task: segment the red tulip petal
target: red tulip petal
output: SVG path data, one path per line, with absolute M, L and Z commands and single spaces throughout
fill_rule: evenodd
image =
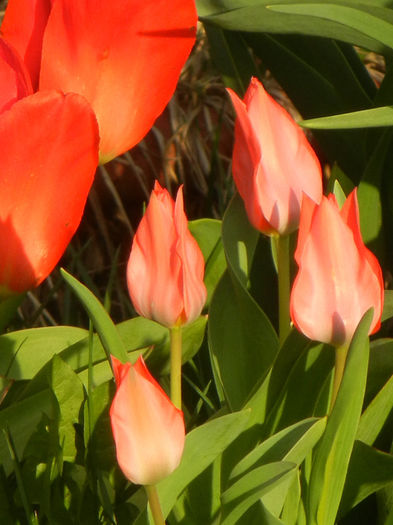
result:
M 296 250 L 294 255 L 295 259 L 298 264 L 302 254 L 304 247 L 304 245 L 308 237 L 310 230 L 314 213 L 318 205 L 311 199 L 307 195 L 303 195 L 300 217 L 297 244 Z
M 148 205 L 133 240 L 132 248 L 127 270 L 127 279 L 130 296 L 135 308 L 140 315 L 157 321 L 166 326 L 171 326 L 175 325 L 183 310 L 183 305 L 181 275 L 181 262 L 175 250 L 178 237 L 174 225 L 173 217 L 174 213 L 174 203 L 168 192 L 161 188 L 157 182 Z
M 196 241 L 189 231 L 187 218 L 184 211 L 182 185 L 178 191 L 175 204 L 174 217 L 175 225 L 178 235 L 177 252 L 181 261 L 183 297 L 184 309 L 182 323 L 191 322 L 199 316 L 206 301 L 207 292 L 203 281 L 204 275 L 204 259 L 201 251 Z
M 359 250 L 352 231 L 342 218 L 335 199 L 323 198 L 321 204 L 315 207 L 308 234 L 303 241 L 303 246 L 297 256 L 299 271 L 293 286 L 291 296 L 291 316 L 298 329 L 312 339 L 337 345 L 348 344 L 363 314 L 373 305 L 375 312 L 372 328 L 373 330 L 381 314 L 381 289 L 380 273 L 371 266 L 364 246 Z
M 137 362 L 126 374 L 122 374 L 123 379 L 118 387 L 110 409 L 111 424 L 116 446 L 117 459 L 120 467 L 128 479 L 136 484 L 149 485 L 154 484 L 170 474 L 179 465 L 184 447 L 185 431 L 182 411 L 176 409 L 160 386 L 149 373 L 141 357 Z
M 163 110 L 173 93 L 181 70 L 194 44 L 197 18 L 194 0 L 119 0 L 112 2 L 101 0 L 56 0 L 48 21 L 44 39 L 40 84 L 41 88 L 56 88 L 66 92 L 80 93 L 90 102 L 97 116 L 100 130 L 100 160 L 105 162 L 129 149 L 140 141 Z
M 33 93 L 29 73 L 15 49 L 8 43 L 4 39 L 0 39 L 0 83 L 1 87 L 0 96 L 0 114 L 11 107 L 16 101 L 28 95 Z
M 13 291 L 20 292 L 38 285 L 51 271 L 58 261 L 79 224 L 90 187 L 93 181 L 97 161 L 98 135 L 96 119 L 87 102 L 78 95 L 72 94 L 65 96 L 57 92 L 40 92 L 18 101 L 0 116 L 0 149 L 3 153 L 0 174 L 0 219 L 1 223 L 0 246 L 0 284 Z
M 253 128 L 247 110 L 246 105 L 238 96 L 238 95 L 229 88 L 227 90 L 231 98 L 237 117 L 235 125 L 235 139 L 233 153 L 233 161 L 232 168 L 234 180 L 239 193 L 244 201 L 248 216 L 251 223 L 255 228 L 266 233 L 271 233 L 275 230 L 266 219 L 263 214 L 259 203 L 256 197 L 256 178 L 261 156 L 260 145 Z
M 1 27 L 1 35 L 16 48 L 24 62 L 29 72 L 34 89 L 37 89 L 41 60 L 41 52 L 43 35 L 51 7 L 51 0 L 9 0 Z

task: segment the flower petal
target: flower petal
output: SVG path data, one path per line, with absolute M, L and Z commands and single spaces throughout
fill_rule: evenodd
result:
M 98 133 L 96 119 L 89 106 L 83 98 L 74 94 L 66 95 L 56 92 L 40 92 L 17 101 L 8 111 L 0 115 L 0 149 L 3 153 L 0 174 L 0 283 L 11 291 L 21 292 L 38 285 L 50 272 L 57 263 L 79 224 L 89 190 L 92 184 L 97 163 Z
M 129 149 L 140 141 L 163 110 L 173 93 L 181 70 L 194 44 L 197 16 L 193 0 L 119 0 L 112 2 L 101 0 L 55 0 L 44 36 L 40 88 L 58 88 L 65 92 L 81 93 L 91 104 L 97 116 L 100 130 L 100 162 L 105 162 Z

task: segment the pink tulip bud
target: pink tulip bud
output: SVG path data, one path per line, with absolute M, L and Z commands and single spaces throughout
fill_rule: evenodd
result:
M 348 345 L 364 313 L 371 307 L 375 308 L 370 333 L 375 333 L 379 328 L 383 306 L 384 286 L 381 268 L 375 256 L 365 246 L 361 238 L 356 188 L 348 197 L 340 211 L 333 194 L 323 198 L 319 206 L 306 197 L 303 201 L 299 230 L 298 246 L 295 255 L 299 270 L 292 289 L 290 306 L 292 319 L 297 328 L 310 339 L 337 345 Z
M 127 269 L 127 279 L 130 296 L 136 310 L 142 316 L 156 321 L 168 327 L 192 322 L 199 316 L 206 300 L 206 289 L 203 282 L 204 270 L 204 258 L 197 243 L 188 230 L 187 219 L 184 213 L 182 187 L 178 192 L 175 203 L 169 193 L 156 182 L 147 208 L 134 237 Z
M 112 357 L 117 390 L 110 409 L 110 415 L 113 434 L 116 446 L 117 460 L 120 467 L 126 477 L 135 484 L 148 485 L 153 485 L 173 472 L 179 464 L 182 456 L 185 438 L 185 431 L 183 413 L 173 405 L 161 387 L 150 374 L 141 356 L 133 366 L 129 363 L 124 364 Z
M 318 204 L 322 196 L 322 175 L 319 161 L 301 129 L 292 118 L 264 89 L 262 85 L 256 78 L 252 78 L 243 101 L 230 89 L 228 90 L 237 115 L 232 169 L 235 182 L 240 195 L 244 201 L 246 210 L 251 224 L 262 233 L 284 235 L 292 232 L 298 229 L 301 204 L 304 193 Z

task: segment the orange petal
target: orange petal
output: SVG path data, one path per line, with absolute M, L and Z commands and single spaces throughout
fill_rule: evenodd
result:
M 16 101 L 28 95 L 33 93 L 29 74 L 24 64 L 15 49 L 8 43 L 4 39 L 0 39 L 0 83 L 1 87 L 0 96 L 0 114 L 11 107 Z
M 127 478 L 134 483 L 145 485 L 155 484 L 173 472 L 180 462 L 184 446 L 185 434 L 183 415 L 171 402 L 160 386 L 150 374 L 141 356 L 134 366 L 129 368 L 129 364 L 123 365 L 112 357 L 114 367 L 122 369 L 126 367 L 126 373 L 120 372 L 121 382 L 117 386 L 117 390 L 110 409 L 110 414 L 112 429 L 116 446 L 117 459 L 120 467 Z
M 17 101 L 8 111 L 0 115 L 0 149 L 3 153 L 0 174 L 0 282 L 6 289 L 16 292 L 22 292 L 40 284 L 56 265 L 79 224 L 89 190 L 92 184 L 97 163 L 98 135 L 96 119 L 89 106 L 79 95 L 71 94 L 65 96 L 57 92 L 40 92 Z
M 52 4 L 52 0 L 9 0 L 1 27 L 1 35 L 14 46 L 23 60 L 29 72 L 34 89 L 38 88 L 38 83 L 41 60 L 41 54 L 43 35 Z
M 97 116 L 100 130 L 100 158 L 103 163 L 131 148 L 140 141 L 166 106 L 175 89 L 180 72 L 194 44 L 197 16 L 193 0 L 118 0 L 114 2 L 91 0 L 55 0 L 44 36 L 40 88 L 56 88 L 66 92 L 80 93 L 90 102 Z

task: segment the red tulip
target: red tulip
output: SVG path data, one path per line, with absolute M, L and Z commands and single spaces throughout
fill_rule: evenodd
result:
M 1 87 L 0 96 L 0 114 L 11 107 L 16 101 L 28 95 L 33 93 L 29 74 L 23 62 L 15 49 L 3 39 L 0 38 L 0 83 Z
M 2 35 L 16 47 L 28 66 L 35 86 L 37 76 L 40 71 L 39 89 L 58 89 L 64 92 L 74 92 L 83 95 L 91 105 L 96 114 L 100 131 L 100 160 L 105 162 L 129 149 L 141 140 L 165 107 L 173 93 L 182 68 L 194 44 L 197 18 L 194 0 L 117 0 L 113 2 L 97 0 L 9 0 L 2 29 Z
M 86 101 L 77 94 L 62 95 L 59 91 L 37 93 L 26 97 L 13 104 L 11 108 L 0 114 L 0 143 L 1 159 L 0 184 L 0 295 L 6 295 L 12 292 L 22 292 L 39 285 L 53 269 L 79 225 L 89 190 L 92 184 L 98 160 L 98 129 L 94 114 Z
M 186 216 L 183 209 L 183 199 L 182 188 L 179 189 L 175 203 L 167 191 L 156 182 L 148 205 L 134 238 L 127 270 L 128 289 L 135 308 L 141 316 L 154 320 L 168 327 L 192 322 L 199 316 L 206 300 L 206 289 L 203 282 L 204 268 L 204 259 L 198 245 L 188 229 Z
M 176 469 L 180 462 L 183 451 L 185 438 L 185 431 L 183 413 L 173 405 L 161 387 L 150 374 L 141 356 L 133 367 L 130 363 L 124 364 L 112 357 L 117 389 L 110 410 L 111 425 L 115 442 L 118 463 L 125 476 L 133 483 L 144 485 L 153 485 L 167 476 Z
M 344 205 L 340 211 L 334 195 L 324 196 L 319 206 L 306 197 L 303 202 L 299 231 L 298 245 L 295 255 L 299 270 L 292 289 L 290 306 L 292 319 L 297 328 L 311 339 L 335 345 L 348 345 L 359 322 L 364 314 L 371 306 L 375 309 L 370 334 L 379 330 L 383 305 L 384 287 L 381 268 L 376 258 L 365 246 L 361 237 L 356 189 L 348 197 Z
M 263 233 L 284 235 L 290 233 L 298 228 L 301 204 L 304 193 L 317 203 L 321 201 L 322 193 L 322 179 L 321 168 L 317 157 L 300 128 L 286 111 L 265 91 L 262 85 L 257 79 L 253 78 L 242 101 L 232 90 L 228 89 L 237 115 L 233 156 L 233 176 L 239 193 L 244 201 L 249 220 L 254 227 Z

